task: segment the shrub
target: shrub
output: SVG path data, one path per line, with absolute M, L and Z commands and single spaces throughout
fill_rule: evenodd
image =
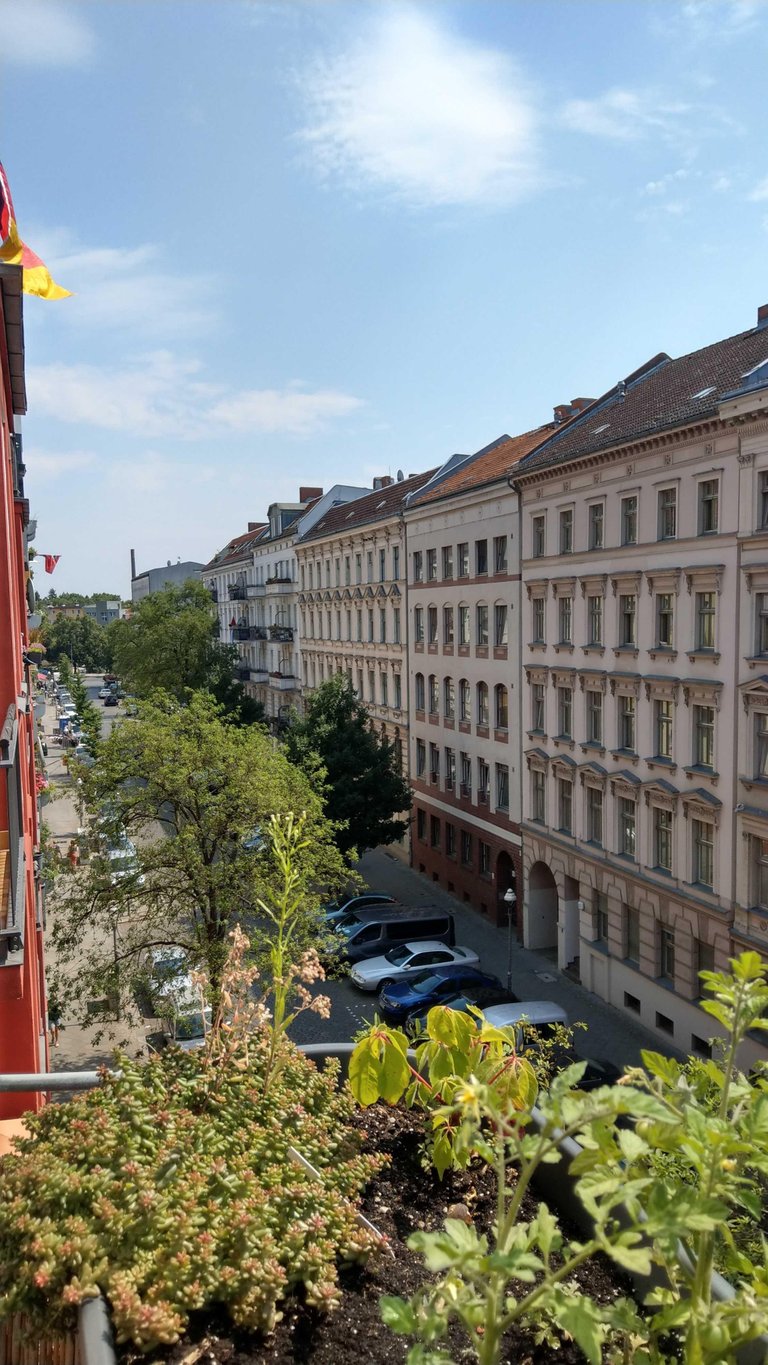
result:
M 263 1033 L 220 1066 L 208 1049 L 188 1053 L 171 1048 L 144 1064 L 119 1057 L 120 1075 L 106 1075 L 101 1088 L 64 1106 L 51 1105 L 28 1120 L 31 1132 L 0 1165 L 0 1319 L 19 1311 L 44 1335 L 70 1329 L 79 1302 L 102 1291 L 110 1302 L 117 1337 L 144 1350 L 178 1339 L 192 1310 L 224 1304 L 235 1324 L 267 1332 L 275 1325 L 284 1296 L 301 1286 L 308 1302 L 328 1309 L 338 1300 L 336 1260 L 365 1257 L 376 1239 L 357 1222 L 354 1199 L 377 1167 L 376 1159 L 360 1156 L 358 1139 L 348 1123 L 352 1100 L 337 1088 L 334 1068 L 321 1073 L 287 1042 L 281 1067 L 265 1098 L 263 1082 L 269 1054 L 269 1038 Z M 321 1173 L 321 1182 L 301 1167 L 290 1154 L 291 1145 Z

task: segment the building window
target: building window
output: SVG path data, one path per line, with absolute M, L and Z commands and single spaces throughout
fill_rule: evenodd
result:
M 667 488 L 659 490 L 658 497 L 658 516 L 657 539 L 662 540 L 675 539 L 677 530 L 677 488 Z
M 620 647 L 636 647 L 636 631 L 637 599 L 635 594 L 621 594 L 619 600 L 620 622 Z
M 374 640 L 374 612 L 372 608 L 369 608 L 367 613 L 368 617 L 368 641 L 372 643 Z M 416 610 L 421 612 L 422 625 L 421 630 L 421 638 L 423 641 L 423 612 L 420 608 Z
M 531 778 L 532 820 L 542 823 L 545 823 L 545 774 L 538 770 L 532 770 Z
M 477 702 L 477 725 L 483 727 L 488 727 L 489 723 L 489 690 L 486 682 L 480 682 L 477 686 L 476 700 Z
M 426 744 L 421 740 L 416 740 L 416 773 L 418 778 L 423 778 L 426 771 Z
M 379 640 L 382 644 L 386 643 L 387 638 L 386 619 L 386 608 L 379 608 Z
M 491 849 L 489 844 L 479 840 L 479 869 L 480 875 L 489 876 L 491 871 Z
M 495 702 L 494 713 L 495 711 L 495 728 L 499 730 L 507 730 L 509 718 L 508 703 L 508 694 L 507 687 L 503 684 L 497 684 L 494 690 Z
M 393 609 L 393 639 L 394 643 L 399 644 L 401 643 L 401 617 L 400 608 L 397 607 Z
M 618 736 L 619 748 L 628 751 L 634 752 L 636 745 L 636 706 L 635 697 L 628 695 L 619 695 L 618 702 L 619 731 Z
M 565 779 L 560 779 L 558 783 L 558 801 L 559 827 L 561 832 L 572 833 L 572 806 L 573 792 L 572 783 Z
M 593 909 L 594 915 L 593 924 L 596 939 L 604 943 L 608 941 L 609 920 L 608 913 L 608 899 L 604 893 L 596 891 L 594 896 Z
M 603 739 L 603 694 L 595 690 L 587 690 L 586 695 L 587 730 L 587 742 L 602 745 Z
M 634 859 L 636 847 L 636 802 L 630 798 L 622 797 L 619 800 L 619 853 L 626 858 Z
M 559 643 L 564 644 L 572 644 L 572 598 L 568 597 L 561 597 L 558 601 Z
M 472 768 L 470 756 L 462 751 L 460 757 L 460 766 L 461 796 L 465 798 L 471 797 L 472 789 Z
M 694 763 L 699 766 L 714 769 L 715 712 L 714 707 L 694 705 L 693 712 Z
M 392 547 L 392 577 L 395 581 L 399 580 L 400 574 L 400 547 L 396 545 Z
M 355 557 L 355 582 L 359 585 L 362 581 L 362 556 L 358 553 Z
M 698 488 L 698 522 L 700 535 L 711 534 L 717 532 L 719 515 L 719 481 L 715 479 L 701 481 Z
M 496 786 L 496 809 L 505 811 L 509 809 L 509 766 L 497 763 L 495 766 Z
M 455 752 L 451 747 L 445 747 L 445 784 L 448 789 L 454 789 L 456 776 L 456 765 Z
M 453 546 L 446 546 L 442 548 L 442 572 L 444 581 L 453 579 Z
M 656 597 L 656 642 L 658 648 L 673 648 L 673 640 L 674 598 L 672 593 L 658 593 Z
M 715 650 L 715 629 L 716 595 L 713 591 L 697 592 L 695 598 L 696 622 L 696 649 L 711 651 Z
M 469 682 L 463 678 L 459 684 L 459 720 L 462 722 L 469 722 L 471 718 L 471 691 Z
M 470 641 L 470 610 L 468 605 L 460 605 L 458 609 L 459 635 L 459 645 L 469 645 Z
M 629 495 L 621 499 L 621 545 L 637 544 L 637 524 L 638 502 L 637 495 Z
M 439 686 L 437 677 L 431 674 L 428 681 L 429 707 L 429 711 L 431 715 L 437 715 L 439 710 Z
M 427 577 L 428 581 L 436 581 L 437 577 L 437 552 L 436 548 L 431 548 L 427 550 Z
M 421 551 L 415 551 L 413 557 L 413 571 L 414 581 L 417 582 L 423 581 L 423 555 Z
M 755 744 L 753 769 L 755 778 L 762 780 L 768 780 L 768 713 L 757 713 L 754 720 L 755 730 Z
M 383 706 L 388 707 L 388 675 L 386 671 L 382 670 L 380 674 L 380 690 L 381 702 Z
M 440 752 L 438 747 L 435 743 L 430 743 L 429 750 L 430 776 L 432 783 L 438 783 L 440 775 Z
M 675 948 L 674 931 L 670 928 L 659 926 L 658 937 L 658 973 L 660 978 L 674 982 L 675 976 Z
M 429 606 L 427 613 L 427 629 L 428 633 L 427 637 L 429 645 L 436 645 L 438 642 L 438 612 L 436 606 Z
M 382 547 L 379 551 L 379 581 L 382 582 L 386 580 L 386 550 Z
M 756 597 L 756 628 L 755 651 L 758 656 L 768 656 L 768 593 L 758 593 Z
M 668 759 L 672 759 L 673 729 L 673 703 L 669 700 L 656 700 L 655 705 L 655 756 Z
M 572 704 L 573 694 L 572 687 L 559 687 L 557 691 L 558 703 L 558 732 L 560 737 L 572 739 L 572 716 L 573 708 Z
M 759 496 L 758 500 L 759 508 L 759 528 L 764 529 L 768 528 L 768 472 L 761 472 L 759 476 Z
M 446 720 L 453 720 L 455 715 L 455 692 L 453 680 L 450 676 L 444 679 L 443 687 L 444 705 L 444 716 Z
M 573 551 L 573 508 L 568 508 L 560 511 L 559 518 L 559 548 L 561 554 L 571 554 Z
M 456 830 L 453 824 L 446 822 L 445 827 L 445 845 L 446 855 L 450 857 L 455 857 L 456 853 Z
M 461 861 L 464 866 L 471 866 L 472 862 L 472 837 L 467 831 L 461 830 Z
M 694 959 L 697 988 L 697 997 L 702 997 L 704 988 L 701 978 L 701 972 L 713 972 L 715 968 L 715 955 L 714 946 L 698 938 L 694 938 Z
M 589 595 L 588 600 L 588 646 L 603 646 L 603 599 L 601 595 Z
M 421 606 L 414 609 L 414 639 L 416 643 L 424 643 L 424 610 Z
M 545 643 L 545 599 L 542 597 L 533 598 L 532 605 L 533 637 L 533 643 Z
M 369 551 L 366 556 L 367 582 L 372 584 L 374 575 L 373 572 L 373 551 Z M 421 561 L 421 557 L 419 554 L 419 558 Z
M 600 502 L 589 505 L 589 550 L 601 550 L 604 545 L 604 504 Z
M 640 920 L 638 908 L 625 904 L 623 908 L 623 931 L 624 953 L 625 959 L 629 962 L 638 965 L 640 957 Z
M 672 812 L 659 807 L 653 807 L 653 859 L 655 867 L 668 872 L 672 870 Z
M 453 646 L 454 642 L 454 609 L 450 606 L 443 607 L 443 641 L 445 645 Z
M 469 547 L 467 542 L 457 544 L 458 578 L 466 578 L 469 576 Z
M 533 731 L 540 733 L 544 733 L 545 727 L 545 691 L 544 684 L 538 683 L 533 683 L 531 687 L 531 726 Z
M 375 678 L 375 673 L 373 670 L 369 670 L 368 678 L 369 680 L 369 698 L 372 703 L 376 703 Z
M 532 557 L 543 557 L 545 553 L 545 517 L 542 513 L 532 517 Z
M 476 571 L 476 575 L 487 575 L 488 571 L 488 544 L 487 539 L 483 539 L 475 541 L 475 549 Z
M 341 581 L 341 562 L 339 558 L 335 558 L 335 586 L 339 588 Z M 278 573 L 280 568 L 278 564 Z
M 508 641 L 508 610 L 506 604 L 496 604 L 494 608 L 494 647 L 503 647 L 507 645 Z
M 426 814 L 424 810 L 420 808 L 417 808 L 417 836 L 420 841 L 424 841 L 426 837 Z
M 494 572 L 497 574 L 503 574 L 507 572 L 508 561 L 507 556 L 507 535 L 494 537 Z
M 476 645 L 487 647 L 489 642 L 489 619 L 488 606 L 484 604 L 478 604 L 476 610 Z
M 424 713 L 425 707 L 425 686 L 424 675 L 418 672 L 415 676 L 415 709 Z
M 398 710 L 402 709 L 402 682 L 400 673 L 395 673 L 393 678 L 394 688 L 394 708 Z
M 714 826 L 710 823 L 694 819 L 692 823 L 692 880 L 696 883 L 711 889 L 714 884 Z
M 587 787 L 587 837 L 588 841 L 601 845 L 603 841 L 603 792 L 595 787 Z
M 433 815 L 430 818 L 430 844 L 432 848 L 439 849 L 440 845 L 440 819 Z
M 768 839 L 753 837 L 751 841 L 752 859 L 752 879 L 753 883 L 751 897 L 753 904 L 757 907 L 768 910 Z

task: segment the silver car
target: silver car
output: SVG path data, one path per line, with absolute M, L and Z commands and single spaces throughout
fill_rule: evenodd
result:
M 363 990 L 373 992 L 390 983 L 405 980 L 429 967 L 457 965 L 464 966 L 475 966 L 479 961 L 478 955 L 471 949 L 458 946 L 450 947 L 438 941 L 421 940 L 407 943 L 392 948 L 385 955 L 359 961 L 353 968 L 350 974 L 352 982 Z

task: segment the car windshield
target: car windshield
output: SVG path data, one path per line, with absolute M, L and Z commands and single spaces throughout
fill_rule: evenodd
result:
M 188 1040 L 205 1037 L 205 1024 L 202 1011 L 195 1011 L 177 1017 L 175 1021 L 175 1035 L 178 1040 Z
M 404 945 L 390 949 L 385 955 L 386 961 L 393 965 L 404 965 L 412 956 L 412 950 Z
M 363 921 L 359 919 L 356 915 L 352 914 L 340 921 L 336 926 L 339 931 L 347 937 L 351 936 L 361 925 Z
M 441 985 L 443 978 L 431 972 L 415 978 L 411 982 L 411 987 L 416 993 L 425 995 L 431 993 Z

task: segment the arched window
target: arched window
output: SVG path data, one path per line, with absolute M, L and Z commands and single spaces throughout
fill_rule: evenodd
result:
M 476 645 L 481 646 L 488 646 L 489 640 L 489 615 L 487 603 L 478 603 L 476 609 Z
M 429 710 L 431 715 L 437 715 L 439 712 L 439 686 L 437 677 L 430 674 L 428 682 Z
M 495 728 L 504 730 L 508 729 L 508 694 L 507 687 L 502 684 L 498 684 L 495 688 Z
M 458 608 L 458 642 L 460 646 L 470 644 L 470 609 L 468 604 L 460 604 Z
M 471 721 L 471 691 L 469 682 L 465 679 L 461 679 L 459 685 L 459 721 Z
M 444 718 L 447 720 L 453 720 L 455 715 L 455 692 L 453 679 L 450 677 L 446 677 L 443 684 L 444 704 Z
M 424 675 L 418 672 L 415 676 L 415 710 L 424 712 L 425 708 L 425 690 Z
M 489 694 L 488 685 L 484 682 L 480 682 L 477 686 L 476 694 L 477 706 L 477 724 L 480 726 L 488 726 L 489 722 Z

